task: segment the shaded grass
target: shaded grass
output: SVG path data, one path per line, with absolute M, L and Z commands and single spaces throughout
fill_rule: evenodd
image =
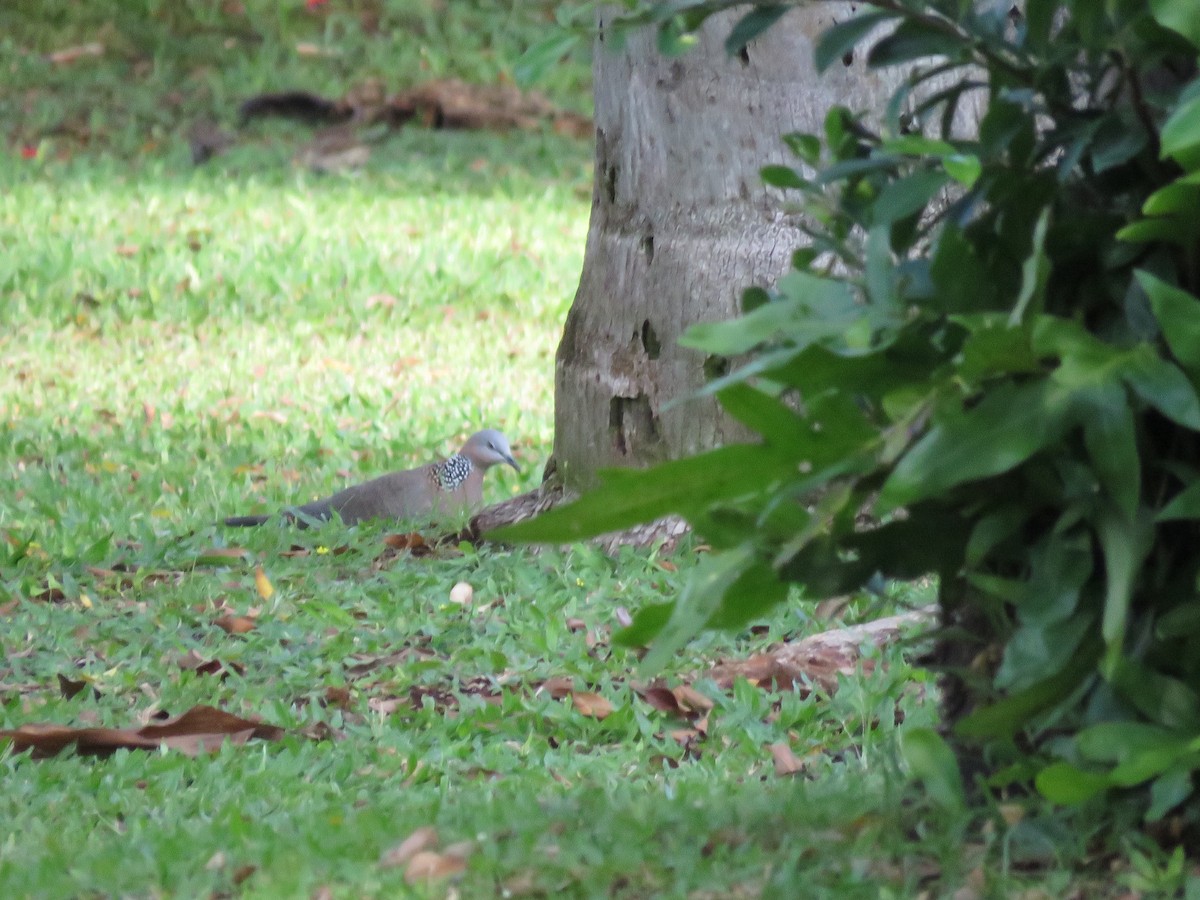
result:
M 6 135 L 12 147 L 48 140 L 68 150 L 80 146 L 133 158 L 156 155 L 180 138 L 190 122 L 201 117 L 233 125 L 239 102 L 259 92 L 301 89 L 335 97 L 367 79 L 380 79 L 391 92 L 440 76 L 488 84 L 507 77 L 515 58 L 540 37 L 554 17 L 554 4 L 539 2 L 505 4 L 474 0 L 354 0 L 334 0 L 313 11 L 300 0 L 238 0 L 234 2 L 138 0 L 109 0 L 80 4 L 70 0 L 16 0 L 0 6 L 0 63 L 8 86 L 0 98 L 0 121 L 10 124 Z M 540 88 L 561 104 L 583 112 L 590 106 L 587 60 L 573 59 L 558 67 Z M 57 65 L 47 57 L 57 50 L 99 43 L 104 53 Z

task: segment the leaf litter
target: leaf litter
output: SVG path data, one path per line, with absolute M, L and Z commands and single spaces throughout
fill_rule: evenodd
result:
M 244 718 L 207 705 L 198 705 L 177 717 L 138 728 L 73 727 L 50 724 L 29 724 L 13 730 L 0 730 L 0 740 L 11 740 L 14 753 L 30 752 L 33 759 L 51 758 L 71 746 L 81 755 L 107 756 L 119 749 L 156 750 L 162 748 L 174 749 L 191 756 L 214 751 L 226 742 L 241 746 L 252 739 L 275 741 L 284 735 L 284 729 L 257 720 Z

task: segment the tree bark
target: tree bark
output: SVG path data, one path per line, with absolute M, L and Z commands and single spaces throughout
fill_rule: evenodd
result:
M 851 4 L 824 3 L 792 10 L 740 54 L 728 57 L 722 43 L 744 9 L 714 16 L 705 23 L 691 52 L 679 58 L 661 57 L 649 28 L 630 34 L 621 49 L 613 49 L 605 14 L 601 12 L 594 60 L 596 151 L 592 211 L 581 278 L 556 358 L 555 463 L 558 475 L 571 490 L 590 487 L 600 466 L 643 465 L 695 453 L 743 435 L 710 398 L 665 408 L 696 390 L 727 363 L 678 346 L 676 340 L 692 323 L 728 319 L 739 313 L 741 292 L 750 285 L 772 285 L 787 269 L 792 252 L 803 243 L 796 216 L 783 212 L 779 193 L 764 186 L 758 172 L 769 163 L 797 164 L 780 139 L 788 132 L 818 132 L 831 105 L 867 110 L 883 103 L 898 76 L 869 71 L 862 60 L 850 57 L 818 79 L 813 64 L 813 42 L 825 27 L 852 14 Z

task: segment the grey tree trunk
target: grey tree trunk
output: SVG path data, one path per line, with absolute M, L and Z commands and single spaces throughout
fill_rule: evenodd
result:
M 812 61 L 814 40 L 826 26 L 852 15 L 851 4 L 821 3 L 791 11 L 739 55 L 729 58 L 722 45 L 741 10 L 710 17 L 691 52 L 677 59 L 660 56 L 650 29 L 633 33 L 621 49 L 611 51 L 602 12 L 594 60 L 596 150 L 593 201 L 582 275 L 556 358 L 555 460 L 560 478 L 573 490 L 591 486 L 599 467 L 647 464 L 713 447 L 741 434 L 711 399 L 664 407 L 700 387 L 718 363 L 677 345 L 676 339 L 692 323 L 728 319 L 739 312 L 741 292 L 750 285 L 772 285 L 787 269 L 792 251 L 803 243 L 796 219 L 781 212 L 779 193 L 764 187 L 758 172 L 766 164 L 794 161 L 779 137 L 791 131 L 819 133 L 827 110 L 836 103 L 863 110 L 884 102 L 898 76 L 867 71 L 863 60 L 848 59 L 818 79 Z

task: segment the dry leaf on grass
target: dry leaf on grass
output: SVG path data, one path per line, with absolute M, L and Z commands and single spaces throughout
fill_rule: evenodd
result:
M 671 690 L 681 708 L 688 712 L 705 713 L 713 709 L 714 703 L 710 698 L 688 685 L 679 685 Z
M 380 868 L 392 868 L 402 866 L 411 861 L 418 853 L 436 848 L 439 843 L 439 836 L 436 828 L 432 826 L 424 826 L 415 830 L 399 844 L 384 852 L 380 859 L 379 864 Z
M 571 695 L 573 707 L 581 714 L 587 717 L 603 720 L 614 711 L 610 702 L 600 695 L 592 692 L 574 691 Z
M 635 692 L 652 707 L 658 711 L 686 718 L 686 714 L 680 706 L 673 692 L 664 686 L 647 686 L 645 687 L 636 687 Z
M 862 647 L 867 646 L 881 647 L 897 641 L 915 626 L 932 622 L 936 613 L 935 607 L 923 607 L 898 615 L 875 620 L 861 625 L 833 629 L 786 643 L 768 653 L 757 654 L 747 659 L 722 661 L 705 675 L 724 690 L 730 689 L 735 681 L 743 679 L 766 689 L 789 690 L 794 687 L 803 695 L 810 693 L 814 684 L 830 694 L 837 688 L 839 676 L 851 676 L 860 668 L 868 671 L 874 664 L 874 660 L 862 658 Z
M 223 679 L 232 673 L 244 676 L 246 669 L 241 663 L 225 663 L 218 659 L 207 659 L 194 649 L 172 660 L 182 671 L 193 671 L 200 675 L 218 675 Z
M 275 591 L 273 586 L 263 570 L 262 566 L 256 566 L 254 575 L 256 591 L 264 601 L 270 600 Z
M 99 57 L 105 54 L 105 46 L 99 42 L 90 42 L 85 44 L 68 47 L 49 53 L 46 58 L 51 63 L 55 65 L 66 65 L 86 57 Z
M 256 620 L 250 617 L 240 616 L 224 615 L 214 619 L 213 624 L 230 634 L 245 634 L 255 629 L 256 625 Z
M 411 884 L 441 880 L 460 874 L 466 869 L 467 861 L 465 857 L 446 852 L 423 851 L 416 854 L 409 863 L 405 871 L 405 882 Z
M 424 537 L 418 532 L 388 534 L 384 538 L 384 544 L 395 551 L 406 550 L 414 551 L 422 549 L 428 549 L 428 544 Z
M 547 693 L 554 699 L 561 699 L 573 693 L 573 679 L 559 676 L 546 679 L 537 689 L 536 693 Z
M 53 757 L 73 744 L 80 755 L 107 755 L 119 749 L 155 749 L 166 747 L 191 755 L 214 750 L 226 741 L 239 745 L 251 739 L 278 740 L 284 733 L 283 729 L 240 717 L 212 707 L 201 705 L 193 708 L 179 717 L 136 729 L 90 728 L 75 728 L 50 724 L 32 724 L 13 730 L 0 731 L 0 739 L 11 739 L 14 752 L 32 751 L 33 759 Z
M 804 761 L 796 755 L 786 743 L 779 742 L 771 744 L 768 748 L 772 756 L 776 775 L 781 776 L 792 775 L 804 771 Z
M 57 676 L 61 696 L 65 699 L 70 699 L 84 690 L 87 686 L 87 680 L 73 680 L 68 678 L 60 673 Z

